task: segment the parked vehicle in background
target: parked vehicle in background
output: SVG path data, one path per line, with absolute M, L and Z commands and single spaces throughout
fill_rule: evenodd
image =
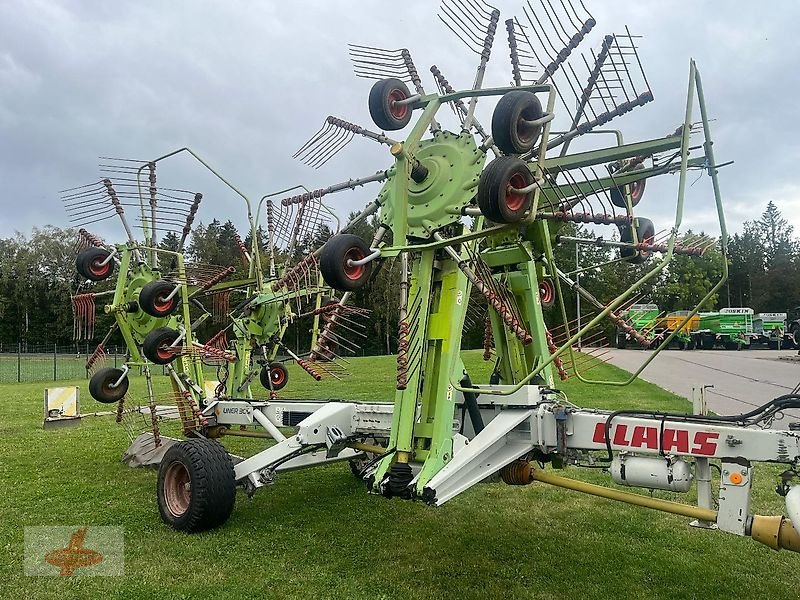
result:
M 800 307 L 795 307 L 788 312 L 786 326 L 786 336 L 792 340 L 794 347 L 800 349 Z
M 642 304 L 633 304 L 625 311 L 621 315 L 631 327 L 652 341 L 655 341 L 660 332 L 656 330 L 660 319 L 660 314 L 658 306 L 652 303 L 644 303 Z M 628 343 L 634 341 L 622 328 L 618 327 L 616 331 L 616 347 L 619 349 L 625 349 Z
M 736 308 L 723 308 L 716 312 L 700 313 L 698 330 L 692 334 L 697 349 L 712 349 L 720 345 L 727 350 L 740 350 L 744 348 L 749 348 L 753 334 L 753 309 L 744 307 Z
M 787 329 L 787 313 L 759 313 L 754 316 L 753 323 L 753 332 L 752 343 L 756 343 L 766 345 L 771 349 L 780 349 L 793 348 L 794 344 L 793 335 Z
M 680 328 L 678 332 L 673 339 L 669 347 L 681 350 L 687 349 L 691 350 L 695 348 L 696 342 L 692 334 L 699 329 L 700 321 L 699 315 L 695 314 L 689 320 L 684 323 L 684 321 L 691 311 L 684 310 L 670 312 L 660 320 L 664 336 L 671 335 L 673 331 Z

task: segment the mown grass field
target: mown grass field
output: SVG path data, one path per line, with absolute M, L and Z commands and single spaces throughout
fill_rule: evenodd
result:
M 239 493 L 235 512 L 224 528 L 190 537 L 162 525 L 155 502 L 155 471 L 129 468 L 119 461 L 128 439 L 110 418 L 87 419 L 76 429 L 43 432 L 41 425 L 43 384 L 0 385 L 0 594 L 0 598 L 340 598 L 567 598 L 704 598 L 797 598 L 800 591 L 800 556 L 786 552 L 776 553 L 745 538 L 689 528 L 685 519 L 544 486 L 510 487 L 500 483 L 478 485 L 441 508 L 368 495 L 345 463 L 285 475 L 250 499 Z M 23 574 L 23 527 L 35 525 L 118 525 L 125 530 L 125 577 L 28 577 Z M 293 367 L 285 396 L 391 400 L 395 365 L 392 357 L 353 359 L 353 376 L 349 381 L 314 383 Z M 600 408 L 643 407 L 687 411 L 689 403 L 648 383 L 638 382 L 626 388 L 588 387 L 570 381 L 563 385 L 573 403 Z M 758 465 L 753 509 L 760 514 L 780 514 L 784 505 L 773 489 L 780 468 Z M 464 357 L 475 381 L 486 375 L 488 367 L 475 352 Z M 260 440 L 234 440 L 233 451 L 253 453 L 262 446 Z M 606 484 L 606 476 L 570 468 L 564 474 Z M 596 376 L 621 376 L 612 366 L 591 371 Z M 84 392 L 83 412 L 100 408 Z M 658 497 L 694 501 L 693 493 L 686 498 L 656 491 Z

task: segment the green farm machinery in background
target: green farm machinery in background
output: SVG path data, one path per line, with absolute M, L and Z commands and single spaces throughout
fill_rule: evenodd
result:
M 669 349 L 690 350 L 695 348 L 696 342 L 693 334 L 697 329 L 700 317 L 688 310 L 675 311 L 665 314 L 660 311 L 657 305 L 650 303 L 634 304 L 621 313 L 625 323 L 635 330 L 640 336 L 646 340 L 646 345 L 638 342 L 637 347 L 647 347 L 660 344 L 668 337 L 672 338 L 670 343 L 665 346 Z M 631 341 L 636 341 L 631 334 L 626 332 L 623 327 L 618 326 L 616 330 L 616 348 L 625 349 Z
M 771 313 L 759 313 L 754 315 L 753 320 L 753 334 L 751 340 L 753 344 L 758 344 L 765 345 L 770 349 L 790 349 L 795 347 L 794 332 L 787 329 L 787 313 L 769 312 Z
M 645 304 L 634 304 L 620 313 L 625 322 L 645 343 L 637 343 L 637 347 L 647 347 L 661 342 L 674 332 L 672 342 L 666 347 L 681 349 L 716 349 L 737 350 L 748 349 L 756 345 L 765 346 L 771 350 L 795 348 L 794 331 L 787 331 L 787 313 L 755 313 L 751 308 L 741 307 L 723 308 L 717 311 L 694 314 L 686 310 L 661 313 L 656 304 Z M 633 334 L 618 326 L 616 330 L 616 348 L 625 350 L 634 340 Z
M 620 312 L 620 316 L 624 319 L 625 324 L 632 328 L 651 344 L 662 333 L 661 322 L 662 315 L 657 305 L 650 303 L 645 304 L 633 304 L 624 311 Z M 626 331 L 624 327 L 618 325 L 616 329 L 616 347 L 619 349 L 625 349 L 634 340 L 632 334 Z
M 700 313 L 698 328 L 692 335 L 697 348 L 708 350 L 720 346 L 727 350 L 738 350 L 749 348 L 753 334 L 753 308 L 722 308 L 718 312 Z

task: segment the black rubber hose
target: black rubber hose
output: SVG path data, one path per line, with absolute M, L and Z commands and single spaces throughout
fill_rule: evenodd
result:
M 473 392 L 463 392 L 465 406 L 468 412 L 473 429 L 476 435 L 480 433 L 485 427 L 477 401 L 477 395 Z M 461 387 L 469 388 L 473 387 L 471 380 L 468 374 L 465 374 L 460 383 Z

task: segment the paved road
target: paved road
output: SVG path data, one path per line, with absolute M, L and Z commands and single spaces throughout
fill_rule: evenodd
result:
M 780 360 L 779 356 L 796 357 L 797 351 L 744 350 L 740 351 L 708 350 L 681 351 L 670 350 L 661 352 L 641 374 L 642 378 L 688 399 L 692 399 L 692 388 L 699 388 L 705 385 L 713 385 L 714 389 L 706 389 L 706 399 L 710 409 L 718 414 L 736 414 L 748 411 L 780 395 L 791 392 L 800 381 L 800 362 L 791 360 Z M 612 364 L 629 371 L 635 371 L 652 352 L 641 350 L 614 350 L 609 354 Z M 780 421 L 774 421 L 773 428 L 787 429 L 790 422 L 800 421 L 800 409 L 787 412 L 786 417 Z

